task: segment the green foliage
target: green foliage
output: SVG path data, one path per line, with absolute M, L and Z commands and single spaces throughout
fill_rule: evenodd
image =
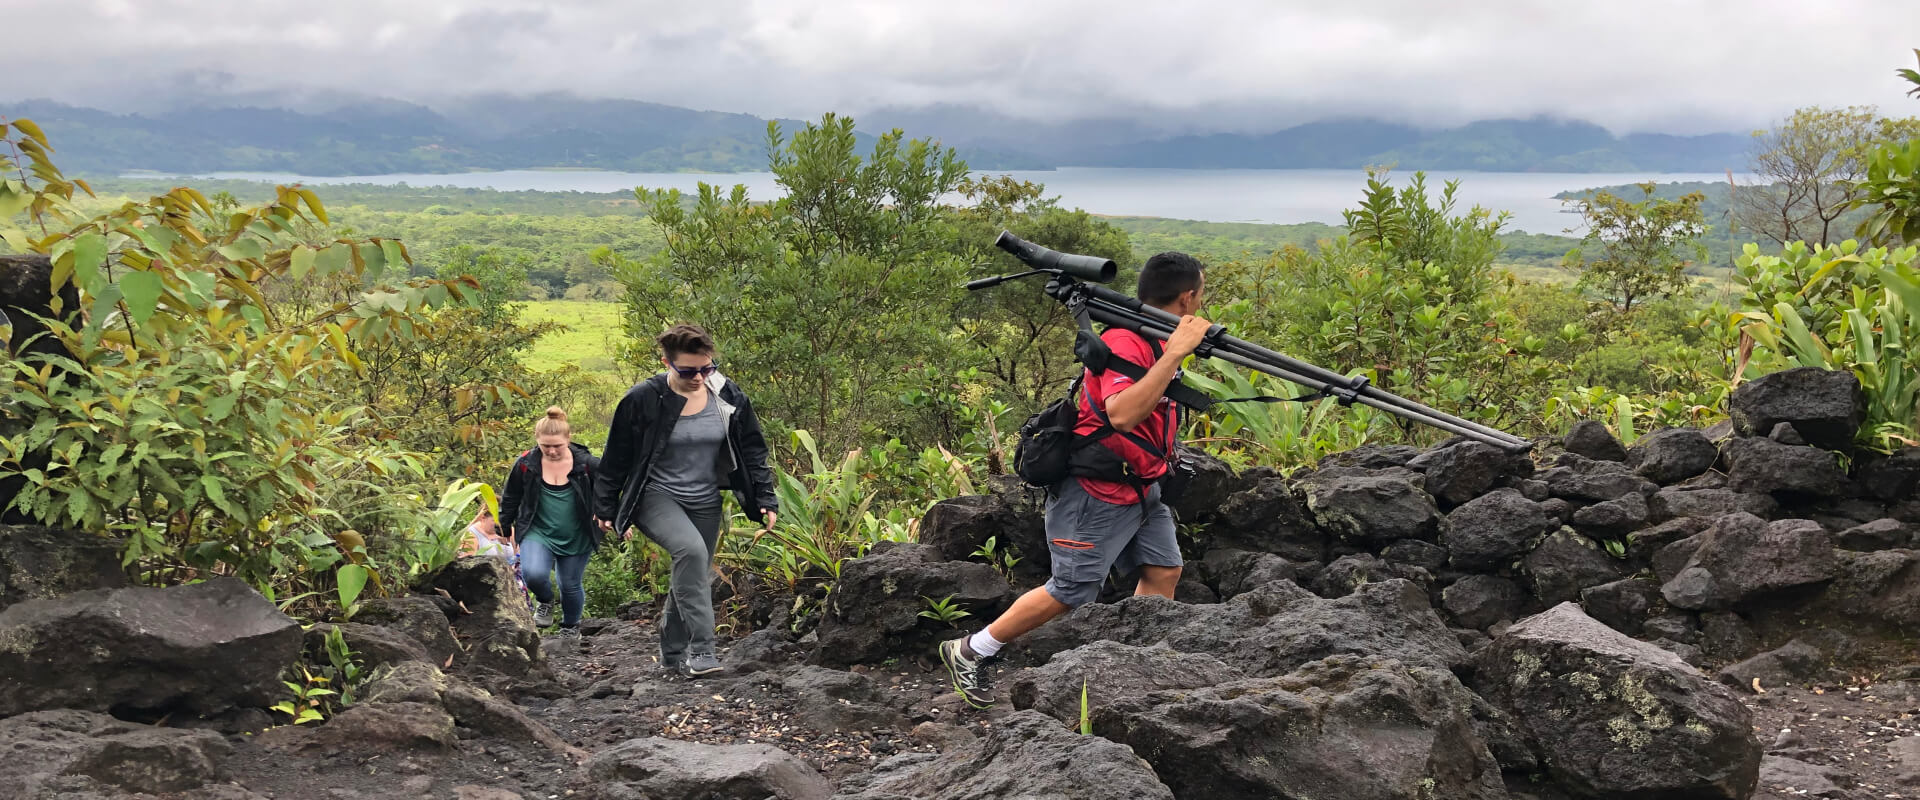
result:
M 1092 735 L 1092 727 L 1090 717 L 1090 707 L 1087 682 L 1083 680 L 1083 685 L 1080 700 L 1079 732 L 1083 735 Z
M 1753 248 L 1738 261 L 1738 275 L 1748 290 L 1732 323 L 1738 327 L 1745 356 L 1736 373 L 1744 378 L 1795 365 L 1850 370 L 1859 378 L 1868 400 L 1868 415 L 1859 435 L 1861 445 L 1883 451 L 1920 442 L 1920 338 L 1920 247 L 1861 249 L 1851 240 L 1836 246 L 1809 247 L 1796 241 L 1780 256 L 1762 256 Z
M 1903 143 L 1890 143 L 1877 148 L 1868 160 L 1865 180 L 1861 182 L 1856 205 L 1873 209 L 1869 216 L 1861 222 L 1856 231 L 1859 236 L 1875 245 L 1896 245 L 1902 243 L 1920 243 L 1920 136 Z
M 744 185 L 723 196 L 720 188 L 703 183 L 690 209 L 678 191 L 635 193 L 666 237 L 666 249 L 647 261 L 609 260 L 625 290 L 629 333 L 643 343 L 677 320 L 698 320 L 716 336 L 727 371 L 752 390 L 763 415 L 814 430 L 835 448 L 845 448 L 901 421 L 891 400 L 909 387 L 904 380 L 918 366 L 948 363 L 954 343 L 943 328 L 924 321 L 950 319 L 965 269 L 939 238 L 940 198 L 958 188 L 967 170 L 953 153 L 921 140 L 905 141 L 897 131 L 881 137 L 865 159 L 856 154 L 852 119 L 830 115 L 785 139 L 776 124 L 768 128 L 769 166 L 787 195 L 770 204 L 750 204 Z
M 87 217 L 73 211 L 72 197 L 87 186 L 61 178 L 36 127 L 16 120 L 5 140 L 38 181 L 9 180 L 0 234 L 15 249 L 45 254 L 53 261 L 55 288 L 74 286 L 85 312 L 79 321 L 47 320 L 59 352 L 9 360 L 4 367 L 13 400 L 0 413 L 0 475 L 19 475 L 27 481 L 12 508 L 48 523 L 124 536 L 126 562 L 146 581 L 175 582 L 211 573 L 237 575 L 272 597 L 316 591 L 332 592 L 349 611 L 368 582 L 381 589 L 380 568 L 353 527 L 389 511 L 399 533 L 381 543 L 406 541 L 418 508 L 393 500 L 371 504 L 338 502 L 367 486 L 420 480 L 421 457 L 369 436 L 363 409 L 342 402 L 338 385 L 367 377 L 359 351 L 406 339 L 438 307 L 469 304 L 478 287 L 471 278 L 408 279 L 408 250 L 394 239 L 315 238 L 313 225 L 327 223 L 326 212 L 310 189 L 281 187 L 271 202 L 251 209 L 219 205 L 185 187 Z M 338 296 L 307 299 L 298 308 L 269 301 L 279 286 L 304 283 L 331 285 Z M 0 155 L 0 171 L 18 171 L 16 161 Z M 11 221 L 24 209 L 25 228 Z
M 338 687 L 341 706 L 351 706 L 355 701 L 355 693 L 366 678 L 366 671 L 357 654 L 346 642 L 341 628 L 335 625 L 328 633 L 324 640 L 324 646 L 329 663 L 321 670 L 332 686 Z
M 959 607 L 953 596 L 948 596 L 938 600 L 926 596 L 922 596 L 923 603 L 928 607 L 919 612 L 918 616 L 927 618 L 951 625 L 959 620 L 972 615 L 971 613 Z
M 288 715 L 291 723 L 295 725 L 323 721 L 334 712 L 333 701 L 327 699 L 340 695 L 337 691 L 326 687 L 331 681 L 323 675 L 316 675 L 304 665 L 299 665 L 300 681 L 288 680 L 283 682 L 293 696 L 289 699 L 276 703 L 269 709 Z
M 595 617 L 613 617 L 622 605 L 632 602 L 648 602 L 666 595 L 670 580 L 671 561 L 665 552 L 644 537 L 637 536 L 629 540 L 612 542 L 598 551 L 589 563 L 584 582 L 586 614 Z
M 1705 230 L 1700 206 L 1705 197 L 1695 192 L 1674 200 L 1657 198 L 1652 182 L 1638 185 L 1644 196 L 1636 202 L 1602 190 L 1574 201 L 1588 231 L 1581 248 L 1567 254 L 1568 266 L 1580 273 L 1578 288 L 1598 294 L 1618 316 L 1634 312 L 1636 302 L 1687 294 L 1693 284 L 1685 273 L 1694 260 L 1703 259 L 1706 253 L 1696 240 Z M 1686 258 L 1682 251 L 1692 251 L 1693 259 Z
M 1022 560 L 1013 554 L 1011 550 L 1000 548 L 997 542 L 997 536 L 990 536 L 972 555 L 983 559 L 1005 578 L 1010 581 L 1013 579 L 1013 568 Z

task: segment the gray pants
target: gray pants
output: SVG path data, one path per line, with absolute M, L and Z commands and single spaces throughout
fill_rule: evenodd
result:
M 638 523 L 642 533 L 669 553 L 672 559 L 669 595 L 664 607 L 661 636 L 661 655 L 666 660 L 682 660 L 692 655 L 710 655 L 715 653 L 714 617 L 711 591 L 712 565 L 722 519 L 722 507 L 718 495 L 710 506 L 689 506 L 664 491 L 648 490 L 642 498 Z

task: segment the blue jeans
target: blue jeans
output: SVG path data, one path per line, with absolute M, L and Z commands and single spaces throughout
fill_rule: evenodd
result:
M 565 627 L 578 626 L 584 607 L 584 575 L 592 553 L 555 558 L 542 540 L 530 537 L 521 544 L 521 565 L 525 582 L 540 603 L 553 603 L 554 594 L 550 573 L 557 569 L 559 576 L 559 596 L 563 613 L 561 625 Z

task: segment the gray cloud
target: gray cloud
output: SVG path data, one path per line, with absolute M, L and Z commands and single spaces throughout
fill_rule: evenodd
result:
M 1699 131 L 1755 128 L 1804 105 L 1875 104 L 1890 112 L 1919 113 L 1892 70 L 1913 65 L 1912 48 L 1920 45 L 1920 4 L 1910 0 L 1622 0 L 1611 2 L 1374 0 L 1362 3 L 1254 0 L 1168 2 L 1005 0 L 929 3 L 888 0 L 573 0 L 333 0 L 326 4 L 200 0 L 0 0 L 0 18 L 12 29 L 45 34 L 9 37 L 9 72 L 0 99 L 40 97 L 129 108 L 198 95 L 292 96 L 301 91 L 369 94 L 425 102 L 473 92 L 554 90 L 790 118 L 935 104 L 974 105 L 1025 118 L 1127 116 L 1178 129 L 1269 129 L 1329 116 L 1367 116 L 1434 124 L 1539 114 L 1591 120 L 1617 130 Z

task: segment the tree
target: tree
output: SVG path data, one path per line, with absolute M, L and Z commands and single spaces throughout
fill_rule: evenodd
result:
M 1907 142 L 1888 142 L 1876 148 L 1868 159 L 1866 180 L 1862 182 L 1855 205 L 1875 209 L 1859 225 L 1856 234 L 1876 246 L 1904 243 L 1920 243 L 1920 134 L 1915 134 Z M 1902 69 L 1896 73 L 1916 87 L 1907 93 L 1920 99 L 1920 70 Z M 1920 49 L 1915 49 L 1916 58 L 1920 60 Z
M 1687 295 L 1692 283 L 1684 271 L 1694 262 L 1685 256 L 1689 249 L 1702 258 L 1705 250 L 1696 241 L 1705 231 L 1701 207 L 1705 196 L 1697 191 L 1675 199 L 1657 198 L 1654 183 L 1637 184 L 1645 196 L 1637 202 L 1601 191 L 1574 200 L 1588 230 L 1581 247 L 1569 253 L 1567 263 L 1580 273 L 1578 288 L 1600 295 L 1617 316 L 1631 314 L 1636 304 L 1659 298 Z
M 787 195 L 771 203 L 751 203 L 744 185 L 727 192 L 703 182 L 689 206 L 679 191 L 635 191 L 667 243 L 653 258 L 635 262 L 609 253 L 604 259 L 625 288 L 628 329 L 636 344 L 636 367 L 652 359 L 651 339 L 667 325 L 683 320 L 702 324 L 716 336 L 724 368 L 750 388 L 766 419 L 812 428 L 825 450 L 843 449 L 902 422 L 896 398 L 909 387 L 915 369 L 949 363 L 956 343 L 951 320 L 967 267 L 946 249 L 939 225 L 942 197 L 956 190 L 968 171 L 953 151 L 922 140 L 907 141 L 897 129 L 879 137 L 866 159 L 857 154 L 853 119 L 830 114 L 784 139 L 777 123 L 768 124 L 769 166 Z
M 1735 219 L 1738 225 L 1781 244 L 1795 240 L 1826 245 L 1837 241 L 1847 228 L 1836 223 L 1861 197 L 1859 184 L 1867 177 L 1870 155 L 1879 145 L 1920 135 L 1920 119 L 1890 119 L 1880 117 L 1874 108 L 1856 106 L 1842 109 L 1806 108 L 1797 111 L 1773 130 L 1754 133 L 1759 147 L 1750 170 L 1761 179 L 1759 184 L 1739 187 L 1733 197 Z

